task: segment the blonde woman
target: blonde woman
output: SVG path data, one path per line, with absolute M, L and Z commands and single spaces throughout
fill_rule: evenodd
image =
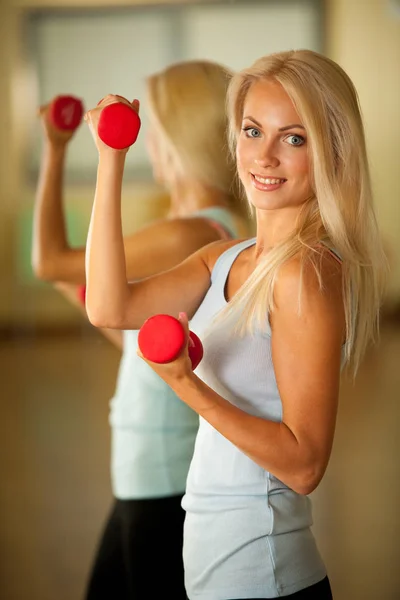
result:
M 341 366 L 346 362 L 356 369 L 370 340 L 377 331 L 385 262 L 373 209 L 362 123 L 355 88 L 343 70 L 331 60 L 311 51 L 299 50 L 267 56 L 233 77 L 228 94 L 231 140 L 241 183 L 258 222 L 255 238 L 216 242 L 199 251 L 172 270 L 130 285 L 124 273 L 124 256 L 119 217 L 119 193 L 113 193 L 122 176 L 124 155 L 105 152 L 95 136 L 100 153 L 99 171 L 87 255 L 88 295 L 86 308 L 94 326 L 137 328 L 151 315 L 162 312 L 177 316 L 202 338 L 206 354 L 194 374 L 186 351 L 168 366 L 148 363 L 183 401 L 200 415 L 200 426 L 183 502 L 186 513 L 184 544 L 185 583 L 189 600 L 220 600 L 288 597 L 304 600 L 329 600 L 332 596 L 326 570 L 310 530 L 312 520 L 309 494 L 319 485 L 328 464 L 334 436 Z M 99 112 L 96 108 L 86 116 L 95 134 Z
M 182 546 L 184 512 L 180 505 L 198 426 L 198 415 L 180 401 L 172 391 L 137 355 L 137 331 L 123 331 L 123 351 L 116 391 L 111 404 L 112 450 L 112 485 L 115 501 L 100 544 L 87 591 L 87 599 L 161 597 L 167 589 L 175 599 L 186 598 L 183 581 Z M 173 267 L 199 248 L 212 241 L 235 238 L 238 226 L 246 226 L 234 189 L 234 164 L 226 155 L 227 140 L 226 93 L 231 74 L 226 68 L 210 62 L 196 61 L 174 65 L 147 80 L 149 116 L 150 122 L 148 148 L 156 179 L 167 187 L 171 200 L 168 216 L 141 229 L 121 242 L 124 280 L 139 280 Z M 47 106 L 41 109 L 46 141 L 35 210 L 33 264 L 38 277 L 53 282 L 73 301 L 77 299 L 76 286 L 85 283 L 85 250 L 68 247 L 62 203 L 62 178 L 67 142 L 71 136 L 58 131 L 49 123 Z M 103 330 L 108 337 L 113 333 L 122 336 L 120 331 Z M 102 160 L 109 155 L 107 148 L 101 155 Z M 107 97 L 102 104 L 113 100 Z

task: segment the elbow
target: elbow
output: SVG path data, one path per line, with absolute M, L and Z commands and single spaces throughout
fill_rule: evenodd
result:
M 114 289 L 108 285 L 102 286 L 90 281 L 90 274 L 88 274 L 86 283 L 85 304 L 86 312 L 90 323 L 96 328 L 120 330 L 131 328 L 132 325 L 127 318 L 127 311 L 129 303 L 129 298 L 128 294 L 116 293 Z
M 86 310 L 89 321 L 94 327 L 104 329 L 123 329 L 120 320 L 113 315 L 104 310 L 104 307 L 98 305 L 94 306 L 86 296 Z
M 303 471 L 295 477 L 292 487 L 293 490 L 300 495 L 304 495 L 305 496 L 310 494 L 317 488 L 323 477 L 325 469 L 319 465 L 314 465 L 314 466 Z
M 302 481 L 295 484 L 297 485 L 292 488 L 297 494 L 304 496 L 306 496 L 312 493 L 317 487 L 320 481 L 316 482 L 307 480 L 308 481 Z
M 32 268 L 34 274 L 37 279 L 46 282 L 53 282 L 57 280 L 55 276 L 54 269 L 51 263 L 34 257 L 31 264 Z
M 114 328 L 111 323 L 109 319 L 105 318 L 107 317 L 101 313 L 101 311 L 94 310 L 89 307 L 88 302 L 86 302 L 86 310 L 89 322 L 93 326 L 97 328 L 101 328 L 112 329 Z

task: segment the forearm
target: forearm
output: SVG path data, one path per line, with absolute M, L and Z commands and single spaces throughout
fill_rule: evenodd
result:
M 307 449 L 300 444 L 291 430 L 282 422 L 276 422 L 250 415 L 228 402 L 208 386 L 193 373 L 188 377 L 174 382 L 170 385 L 177 395 L 220 433 L 265 470 L 269 471 L 294 490 L 304 494 L 310 493 L 315 484 L 315 478 L 313 458 Z
M 46 142 L 44 147 L 35 204 L 34 213 L 32 259 L 33 267 L 37 276 L 48 279 L 52 269 L 50 265 L 56 263 L 57 257 L 68 248 L 65 223 L 62 202 L 63 174 L 66 150 L 65 146 L 56 147 Z
M 122 316 L 128 300 L 128 286 L 127 279 L 121 215 L 121 202 L 122 180 L 126 153 L 109 152 L 106 156 L 100 155 L 95 196 L 88 236 L 86 252 L 86 274 L 87 278 L 86 305 L 89 317 L 93 324 L 97 325 L 98 316 L 101 315 L 102 326 L 114 328 L 118 328 L 117 320 Z

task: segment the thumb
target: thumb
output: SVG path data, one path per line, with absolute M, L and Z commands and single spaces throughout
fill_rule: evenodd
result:
M 184 312 L 180 312 L 179 315 L 179 320 L 184 329 L 186 337 L 189 347 L 194 346 L 194 344 L 190 336 L 190 334 L 188 320 L 187 314 Z
M 179 320 L 186 331 L 187 329 L 188 331 L 188 318 L 186 313 L 184 312 L 180 312 L 179 315 Z
M 132 104 L 132 106 L 137 113 L 139 113 L 140 105 L 140 101 L 138 99 L 134 99 L 131 104 Z

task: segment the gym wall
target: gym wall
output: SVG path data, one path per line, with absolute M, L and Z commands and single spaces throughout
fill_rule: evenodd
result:
M 65 326 L 78 322 L 80 317 L 50 285 L 35 281 L 30 264 L 32 208 L 41 150 L 40 126 L 35 114 L 36 107 L 60 93 L 71 93 L 81 97 L 88 109 L 107 93 L 118 93 L 129 98 L 138 97 L 142 100 L 143 128 L 137 144 L 128 154 L 123 203 L 123 220 L 126 234 L 165 211 L 165 194 L 151 182 L 151 169 L 146 155 L 144 141 L 147 125 L 144 98 L 144 77 L 174 61 L 197 58 L 214 59 L 234 69 L 243 67 L 267 52 L 298 47 L 322 50 L 322 14 L 318 0 L 240 0 L 233 2 L 142 3 L 135 8 L 132 2 L 118 5 L 86 1 L 84 10 L 68 0 L 8 0 L 8 6 L 1 7 L 3 35 L 0 41 L 1 65 L 1 78 L 8 92 L 0 98 L 0 117 L 5 135 L 0 150 L 0 163 L 6 174 L 0 185 L 4 233 L 0 240 L 0 280 L 4 294 L 0 302 L 0 326 L 44 327 Z M 97 153 L 87 128 L 83 124 L 71 144 L 67 163 L 65 196 L 71 244 L 81 245 L 85 243 L 95 184 Z M 238 33 L 243 43 L 236 44 Z

